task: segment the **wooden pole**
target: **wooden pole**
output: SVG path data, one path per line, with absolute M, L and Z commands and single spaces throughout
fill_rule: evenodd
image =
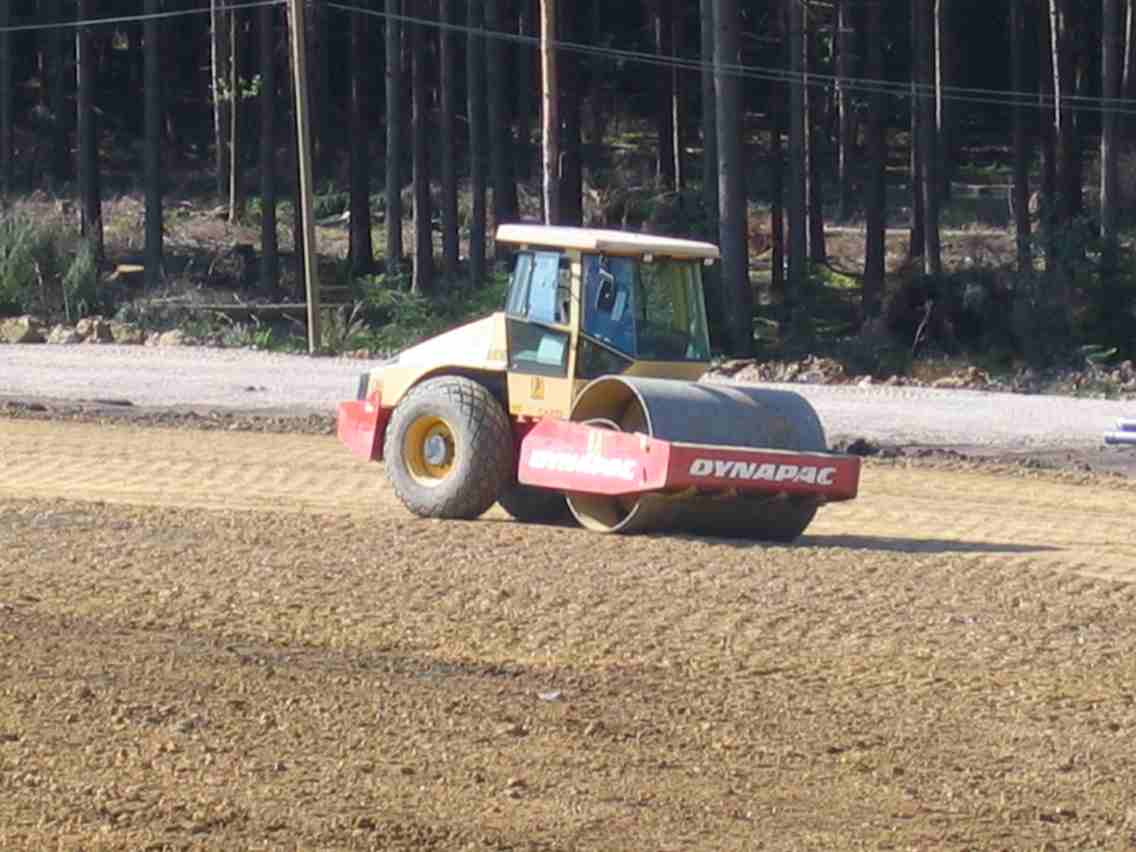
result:
M 542 177 L 545 208 L 545 224 L 556 225 L 559 220 L 559 126 L 556 73 L 556 65 L 553 46 L 556 38 L 555 24 L 556 20 L 555 0 L 540 0 L 541 22 L 542 121 Z
M 316 262 L 317 257 L 312 202 L 312 171 L 310 126 L 308 110 L 308 95 L 304 30 L 303 0 L 288 0 L 296 105 L 296 125 L 298 144 L 300 208 L 304 238 L 303 261 L 307 309 L 308 343 L 310 354 L 317 354 L 320 344 L 320 317 L 319 284 Z

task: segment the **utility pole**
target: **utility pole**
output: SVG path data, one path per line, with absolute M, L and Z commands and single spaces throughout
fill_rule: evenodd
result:
M 304 28 L 303 0 L 288 0 L 296 106 L 296 124 L 298 144 L 300 208 L 304 238 L 303 257 L 307 311 L 308 345 L 310 355 L 318 352 L 321 338 L 320 325 L 319 282 L 316 266 L 317 257 L 312 202 L 312 164 Z

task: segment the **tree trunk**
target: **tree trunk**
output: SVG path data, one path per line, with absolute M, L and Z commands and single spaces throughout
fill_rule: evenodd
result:
M 103 225 L 101 217 L 101 206 L 96 123 L 94 98 L 96 89 L 96 58 L 94 54 L 91 34 L 88 28 L 80 26 L 76 31 L 78 163 L 82 235 L 93 243 L 97 258 L 101 260 L 104 254 Z M 93 0 L 77 0 L 77 19 L 81 22 L 93 18 Z
M 546 224 L 553 225 L 558 224 L 560 208 L 559 197 L 559 136 L 558 95 L 556 73 L 556 58 L 553 44 L 556 40 L 556 0 L 540 0 L 542 108 L 542 189 Z M 490 115 L 491 125 L 497 126 Z
M 770 100 L 769 112 L 771 129 L 769 155 L 770 195 L 771 282 L 770 290 L 774 299 L 783 304 L 786 290 L 785 281 L 784 202 L 784 156 L 782 140 L 785 122 L 785 100 L 775 95 Z M 779 33 L 784 38 L 783 15 L 776 15 Z
M 1056 271 L 1057 261 L 1056 231 L 1057 157 L 1056 125 L 1053 82 L 1054 78 L 1052 44 L 1050 32 L 1050 17 L 1048 5 L 1052 0 L 1038 0 L 1041 12 L 1038 29 L 1040 66 L 1039 71 L 1040 140 L 1041 146 L 1040 195 L 1038 210 L 1039 230 L 1042 236 L 1046 261 L 1045 268 L 1047 281 L 1051 280 Z
M 816 25 L 812 7 L 806 1 L 806 15 L 803 37 L 805 56 L 804 63 L 806 78 L 804 89 L 806 130 L 805 135 L 805 165 L 808 256 L 812 262 L 819 265 L 827 262 L 827 252 L 825 243 L 822 176 L 825 170 L 821 163 L 821 139 L 823 135 L 823 123 L 822 119 L 824 95 L 819 87 L 811 88 L 808 78 L 817 70 L 818 37 L 815 29 Z
M 229 98 L 229 142 L 228 146 L 229 160 L 229 223 L 234 224 L 244 217 L 245 195 L 243 182 L 241 150 L 243 128 L 241 119 L 242 113 L 242 97 L 240 89 L 240 49 L 241 45 L 240 32 L 240 12 L 236 9 L 231 9 L 228 14 L 229 24 L 228 46 L 229 50 L 228 84 Z
M 555 56 L 559 94 L 557 111 L 560 121 L 561 130 L 559 190 L 559 223 L 566 225 L 580 225 L 582 221 L 582 187 L 581 124 L 581 62 L 579 56 L 570 52 L 558 51 Z M 573 4 L 558 3 L 556 8 L 559 21 L 557 32 L 559 42 L 577 42 L 575 27 L 576 12 Z
M 65 33 L 61 26 L 39 31 L 45 40 L 45 54 L 47 78 L 47 106 L 51 119 L 51 178 L 61 185 L 70 175 L 68 152 L 65 88 L 66 57 L 65 52 Z M 62 22 L 62 3 L 58 0 L 51 0 L 46 5 L 45 13 L 52 23 Z
M 401 14 L 401 0 L 385 0 L 386 21 L 385 26 L 385 61 L 386 75 L 385 82 L 386 142 L 385 161 L 386 269 L 389 275 L 396 276 L 400 274 L 403 249 L 402 240 L 402 215 L 401 192 L 402 162 L 402 126 L 401 103 L 402 79 L 401 50 L 401 24 L 397 17 Z
M 1027 123 L 1030 119 L 1026 106 L 1022 103 L 1013 110 L 1013 181 L 1011 198 L 1016 239 L 1017 268 L 1023 291 L 1029 291 L 1028 282 L 1032 275 L 1031 227 L 1029 209 L 1029 175 L 1030 155 L 1027 133 Z M 1025 91 L 1025 64 L 1024 27 L 1025 19 L 1024 0 L 1010 0 L 1011 89 L 1018 94 Z
M 916 56 L 914 62 L 920 93 L 918 101 L 920 138 L 918 143 L 921 153 L 920 191 L 922 195 L 924 214 L 923 270 L 926 275 L 937 276 L 942 273 L 939 215 L 938 149 L 935 90 L 933 70 L 938 64 L 932 56 L 932 31 L 934 0 L 914 0 L 912 8 L 916 18 Z
M 432 208 L 430 192 L 429 127 L 429 112 L 427 78 L 428 59 L 426 52 L 425 25 L 418 23 L 407 23 L 411 57 L 413 196 L 413 214 L 415 237 L 412 292 L 421 295 L 431 294 L 433 287 L 433 263 Z
M 367 120 L 369 109 L 370 65 L 368 54 L 368 15 L 357 12 L 350 15 L 350 58 L 349 125 L 349 255 L 352 274 L 358 276 L 372 273 L 374 265 L 370 195 L 371 173 L 370 136 Z M 365 0 L 360 6 L 367 11 L 370 3 Z
M 672 148 L 674 159 L 674 185 L 676 190 L 684 190 L 686 182 L 686 172 L 683 140 L 685 136 L 686 110 L 684 106 L 683 87 L 684 78 L 679 72 L 677 61 L 681 39 L 681 0 L 667 0 L 670 4 L 670 59 L 672 63 L 670 71 L 671 105 L 672 118 L 671 122 L 673 138 Z
M 1123 66 L 1121 88 L 1121 97 L 1128 100 L 1136 99 L 1136 52 L 1136 0 L 1125 0 L 1125 8 Z M 1120 120 L 1121 135 L 1126 135 L 1133 124 L 1132 116 L 1126 116 Z
M 1068 28 L 1070 23 L 1066 13 L 1065 0 L 1049 0 L 1051 50 L 1053 77 L 1053 90 L 1055 94 L 1054 122 L 1057 145 L 1057 180 L 1056 219 L 1058 224 L 1065 224 L 1071 219 L 1074 209 L 1070 178 L 1076 153 L 1072 106 L 1073 82 Z
M 539 53 L 527 39 L 539 40 L 538 15 L 534 14 L 534 0 L 518 0 L 518 33 L 523 38 L 518 47 L 516 68 L 517 80 L 517 113 L 518 141 L 517 160 L 520 176 L 527 179 L 532 177 L 533 165 L 532 128 L 535 109 L 533 93 L 535 86 L 534 57 Z
M 596 57 L 588 60 L 590 70 L 589 75 L 591 82 L 589 89 L 590 101 L 590 117 L 591 125 L 588 136 L 590 143 L 598 148 L 603 146 L 607 119 L 607 103 L 604 97 L 605 90 L 604 85 L 606 63 Z M 589 14 L 590 44 L 601 44 L 604 31 L 604 0 L 591 0 Z
M 789 109 L 789 167 L 787 201 L 787 209 L 789 228 L 788 276 L 785 304 L 786 315 L 795 319 L 800 305 L 808 302 L 807 293 L 809 286 L 807 278 L 807 231 L 806 184 L 804 157 L 806 148 L 804 23 L 803 9 L 800 0 L 784 0 L 788 5 L 788 40 L 790 82 L 788 87 Z
M 934 0 L 932 47 L 934 57 L 935 101 L 935 122 L 938 151 L 937 170 L 940 203 L 951 200 L 956 160 L 956 147 L 958 143 L 957 119 L 960 104 L 946 97 L 947 90 L 953 85 L 958 75 L 956 58 L 957 50 L 957 26 L 953 26 L 950 17 L 951 0 Z
M 653 49 L 659 64 L 658 69 L 654 72 L 656 103 L 654 110 L 656 138 L 656 185 L 662 188 L 675 188 L 673 103 L 674 93 L 674 81 L 671 73 L 666 72 L 664 63 L 671 57 L 671 36 L 669 16 L 670 0 L 647 0 L 647 15 Z
M 923 172 L 922 121 L 923 112 L 920 106 L 923 95 L 919 90 L 921 66 L 917 58 L 918 35 L 917 31 L 918 17 L 916 13 L 920 0 L 911 0 L 910 8 L 911 12 L 910 32 L 912 48 L 910 113 L 910 163 L 909 167 L 911 207 L 912 213 L 909 246 L 909 259 L 914 259 L 922 256 L 925 246 L 925 221 L 924 198 L 921 189 L 921 176 Z
M 470 284 L 476 288 L 485 280 L 486 214 L 485 136 L 486 107 L 484 82 L 485 56 L 484 38 L 481 34 L 484 24 L 483 0 L 468 0 L 467 23 L 468 28 L 466 58 L 467 112 L 469 132 L 469 149 L 471 201 L 469 264 Z
M 886 119 L 888 107 L 888 95 L 878 88 L 870 93 L 866 133 L 867 157 L 867 177 L 865 189 L 865 261 L 862 291 L 861 316 L 866 324 L 880 315 L 886 270 L 886 172 L 887 152 Z M 881 3 L 868 3 L 866 12 L 867 64 L 866 74 L 869 80 L 882 80 L 884 76 L 883 46 L 885 37 Z
M 210 0 L 211 28 L 210 55 L 211 91 L 213 112 L 214 148 L 217 196 L 223 197 L 229 188 L 229 125 L 230 113 L 226 101 L 234 96 L 233 92 L 227 91 L 230 55 L 228 40 L 231 13 L 222 9 L 223 0 Z
M 500 34 L 501 24 L 500 5 L 504 0 L 484 0 L 486 15 L 486 26 L 491 34 L 486 43 L 489 127 L 490 171 L 493 198 L 494 226 L 516 219 L 518 207 L 516 187 L 510 166 L 513 151 L 512 136 L 505 97 L 508 86 L 508 70 L 505 63 L 505 54 Z
M 11 24 L 10 3 L 0 3 L 0 209 L 9 202 L 14 189 L 13 75 L 13 60 L 11 46 L 11 34 L 4 30 Z
M 838 127 L 837 142 L 838 148 L 837 167 L 839 190 L 839 215 L 842 222 L 850 220 L 854 209 L 854 195 L 852 163 L 855 157 L 854 148 L 854 109 L 852 93 L 848 83 L 856 71 L 856 59 L 854 55 L 855 34 L 853 26 L 851 0 L 837 0 L 837 95 Z
M 703 204 L 708 216 L 716 216 L 718 205 L 716 110 L 714 100 L 714 82 L 713 63 L 714 45 L 713 0 L 700 0 L 700 33 L 702 66 L 700 75 L 702 99 L 701 128 L 703 151 L 702 164 Z
M 1100 191 L 1100 235 L 1102 242 L 1102 278 L 1107 284 L 1117 269 L 1119 253 L 1118 220 L 1118 174 L 1117 119 L 1114 100 L 1120 96 L 1120 75 L 1122 46 L 1119 29 L 1119 0 L 1102 0 L 1102 95 L 1105 99 L 1100 147 L 1101 176 Z
M 721 253 L 722 290 L 730 354 L 740 357 L 748 356 L 752 351 L 752 324 L 753 300 L 748 273 L 745 166 L 742 155 L 740 79 L 731 67 L 740 63 L 740 18 L 737 0 L 715 0 L 715 24 L 716 32 L 714 62 L 715 98 L 719 161 L 718 175 L 719 219 L 719 245 Z
M 457 280 L 459 269 L 458 192 L 456 139 L 456 94 L 455 37 L 451 28 L 454 22 L 453 0 L 439 0 L 439 15 L 441 26 L 438 34 L 439 44 L 439 96 L 441 159 L 441 215 L 443 258 L 443 276 L 448 284 Z
M 265 294 L 275 295 L 278 288 L 279 259 L 277 230 L 276 155 L 276 137 L 275 122 L 277 101 L 275 51 L 276 43 L 275 6 L 263 5 L 258 8 L 258 40 L 261 86 L 258 99 L 260 107 L 260 147 L 259 166 L 261 205 L 261 255 L 259 267 L 260 287 Z M 297 204 L 296 217 L 301 216 Z
M 150 290 L 156 289 L 161 285 L 163 260 L 161 138 L 162 114 L 162 84 L 159 21 L 154 17 L 147 17 L 144 23 L 144 65 L 145 139 L 144 143 L 145 201 L 145 287 Z M 161 5 L 160 0 L 145 0 L 145 11 L 148 16 L 158 15 Z

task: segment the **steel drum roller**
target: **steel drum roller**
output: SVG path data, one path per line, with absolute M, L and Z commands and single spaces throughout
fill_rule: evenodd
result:
M 671 441 L 697 444 L 811 452 L 827 450 L 823 428 L 812 406 L 796 393 L 755 387 L 609 375 L 593 381 L 580 392 L 574 404 L 570 419 Z M 811 521 L 819 503 L 815 497 L 764 496 L 740 495 L 733 491 L 705 493 L 687 490 L 677 494 L 655 493 L 626 498 L 576 493 L 568 495 L 569 507 L 579 522 L 587 528 L 607 532 L 626 532 L 677 528 L 703 533 L 783 540 L 793 540 Z

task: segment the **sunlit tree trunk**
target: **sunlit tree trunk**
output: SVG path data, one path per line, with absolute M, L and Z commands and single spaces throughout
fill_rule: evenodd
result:
M 556 40 L 556 5 L 554 0 L 540 0 L 542 108 L 542 187 L 545 222 L 551 225 L 558 224 L 560 209 L 559 139 L 560 127 L 558 109 L 557 71 L 554 44 Z
M 210 5 L 210 73 L 213 116 L 215 172 L 217 196 L 223 197 L 228 190 L 229 180 L 229 158 L 228 153 L 230 113 L 226 101 L 233 93 L 225 93 L 228 85 L 228 69 L 230 58 L 228 39 L 230 13 L 221 7 L 228 5 L 222 0 L 211 0 Z
M 229 161 L 228 172 L 229 182 L 228 189 L 229 223 L 236 223 L 243 217 L 245 204 L 241 150 L 243 129 L 242 124 L 242 94 L 240 90 L 240 77 L 241 13 L 236 9 L 230 9 L 228 16 L 228 49 L 229 57 L 228 74 L 229 112 L 228 127 L 229 131 L 228 148 Z
M 385 182 L 386 270 L 389 275 L 399 275 L 403 250 L 401 188 L 402 168 L 402 124 L 401 103 L 402 81 L 401 46 L 401 24 L 397 17 L 401 14 L 401 0 L 385 0 L 386 19 L 385 24 L 385 105 L 386 119 Z

